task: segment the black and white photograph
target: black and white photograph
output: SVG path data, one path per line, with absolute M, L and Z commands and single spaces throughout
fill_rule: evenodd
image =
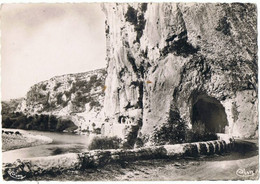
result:
M 163 2 L 75 2 L 57 3 L 1 3 L 1 107 L 2 181 L 9 181 L 144 181 L 249 181 L 259 180 L 259 147 L 258 66 L 258 2 Z

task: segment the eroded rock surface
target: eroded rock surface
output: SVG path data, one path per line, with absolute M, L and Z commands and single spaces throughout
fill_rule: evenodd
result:
M 77 74 L 71 74 L 60 76 L 54 77 L 49 80 L 44 81 L 37 84 L 31 87 L 23 101 L 18 105 L 16 111 L 22 112 L 27 115 L 40 114 L 46 114 L 53 115 L 67 119 L 71 119 L 79 128 L 80 131 L 85 130 L 91 130 L 93 123 L 98 124 L 103 116 L 104 86 L 105 79 L 106 73 L 105 69 L 96 70 Z
M 226 133 L 238 137 L 252 137 L 257 136 L 258 127 L 257 66 L 257 18 L 256 5 L 236 3 L 228 4 L 170 3 L 135 3 L 131 4 L 107 3 L 102 6 L 106 17 L 107 59 L 108 64 L 104 105 L 104 112 L 110 129 L 106 134 L 123 134 L 125 139 L 133 145 L 136 137 L 146 136 L 151 137 L 155 128 L 167 122 L 171 111 L 177 112 L 190 128 L 198 121 L 206 122 L 221 117 L 212 123 L 211 129 L 219 133 Z M 210 108 L 207 115 L 204 111 L 198 112 L 200 117 L 194 118 L 194 106 L 197 102 L 197 106 L 204 104 Z M 117 131 L 113 130 L 116 126 Z

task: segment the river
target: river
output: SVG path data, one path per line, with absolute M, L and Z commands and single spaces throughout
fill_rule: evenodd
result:
M 25 130 L 20 130 L 16 129 L 20 132 L 23 133 L 29 133 L 35 135 L 40 135 L 45 136 L 50 138 L 54 141 L 53 142 L 49 144 L 35 146 L 31 147 L 23 148 L 7 151 L 6 151 L 2 153 L 3 163 L 9 162 L 13 162 L 17 159 L 36 157 L 43 157 L 61 154 L 68 153 L 77 153 L 81 152 L 86 151 L 90 142 L 90 136 L 84 135 L 78 135 L 70 133 L 45 132 L 41 131 Z M 10 130 L 14 131 L 14 129 L 8 129 Z

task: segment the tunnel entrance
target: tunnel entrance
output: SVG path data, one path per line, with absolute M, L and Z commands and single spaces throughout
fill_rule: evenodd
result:
M 221 103 L 216 99 L 208 96 L 202 96 L 195 102 L 192 108 L 192 128 L 198 132 L 202 133 L 206 132 L 219 133 L 225 133 L 225 127 L 228 126 L 227 116 L 225 112 L 225 110 Z

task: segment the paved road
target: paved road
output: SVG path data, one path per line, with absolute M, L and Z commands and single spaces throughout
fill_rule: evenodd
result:
M 258 145 L 257 140 L 241 141 L 243 140 L 236 140 L 236 148 L 235 152 L 223 154 L 224 155 L 213 155 L 215 156 L 194 159 L 194 158 L 178 160 L 153 160 L 139 161 L 122 164 L 113 164 L 108 165 L 103 168 L 95 170 L 77 171 L 70 171 L 56 176 L 46 175 L 33 178 L 31 180 L 52 180 L 75 181 L 115 181 L 113 180 L 122 181 L 132 181 L 157 180 L 161 181 L 166 180 L 166 181 L 183 180 L 248 180 L 257 179 L 259 175 L 258 166 Z

